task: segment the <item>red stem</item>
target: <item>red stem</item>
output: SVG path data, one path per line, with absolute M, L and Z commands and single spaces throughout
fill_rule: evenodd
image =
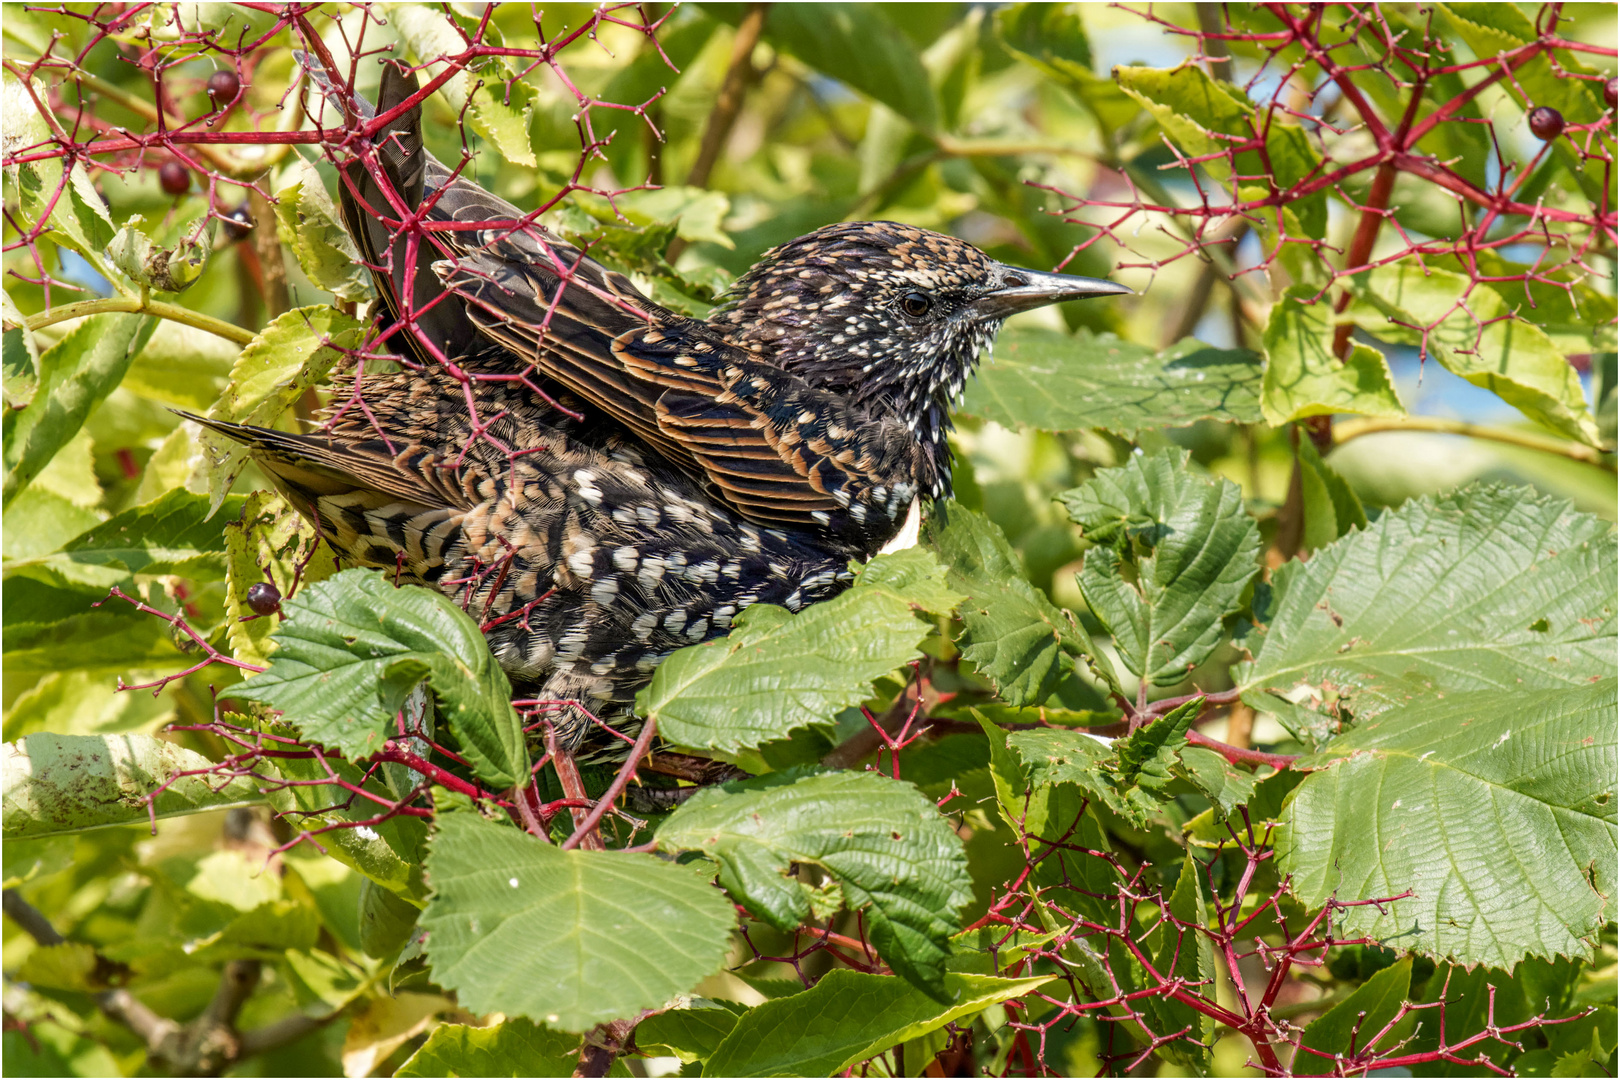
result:
M 634 745 L 615 779 L 593 808 L 578 824 L 575 831 L 561 846 L 565 850 L 573 849 L 595 828 L 622 792 L 649 748 L 656 729 L 656 721 L 649 717 L 645 721 Z
M 390 762 L 404 765 L 444 787 L 475 799 L 485 799 L 490 797 L 488 792 L 407 750 L 400 748 L 396 742 L 390 740 L 383 751 L 373 755 L 369 760 L 375 762 Z
M 1271 766 L 1280 770 L 1290 769 L 1299 759 L 1299 755 L 1283 755 L 1236 747 L 1209 737 L 1195 730 L 1190 730 L 1187 734 L 1187 740 L 1189 744 L 1215 750 L 1223 755 L 1232 764 L 1246 763 Z

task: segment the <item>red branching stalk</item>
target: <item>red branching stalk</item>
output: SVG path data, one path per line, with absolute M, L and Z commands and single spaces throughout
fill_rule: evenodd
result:
M 566 850 L 580 845 L 597 827 L 603 816 L 607 813 L 635 773 L 637 768 L 650 749 L 656 728 L 656 720 L 649 718 L 643 722 L 642 728 L 629 754 L 611 785 L 579 823 L 575 831 L 561 846 Z
M 1047 1036 L 1085 1017 L 1104 1027 L 1104 1065 L 1129 1072 L 1159 1049 L 1201 1052 L 1203 1036 L 1194 1023 L 1164 1028 L 1149 1002 L 1173 1002 L 1248 1039 L 1255 1055 L 1250 1064 L 1268 1075 L 1288 1075 L 1298 1053 L 1322 1054 L 1301 1046 L 1301 1028 L 1274 1014 L 1298 969 L 1322 967 L 1331 948 L 1377 944 L 1369 939 L 1338 937 L 1333 928 L 1336 913 L 1358 906 L 1387 907 L 1411 896 L 1410 892 L 1367 901 L 1329 901 L 1319 912 L 1302 914 L 1285 903 L 1290 881 L 1285 877 L 1262 889 L 1259 882 L 1272 855 L 1269 825 L 1229 821 L 1230 843 L 1194 865 L 1212 902 L 1214 921 L 1184 920 L 1171 912 L 1165 887 L 1150 884 L 1148 866 L 1133 868 L 1117 853 L 1086 848 L 1075 840 L 1086 809 L 1055 839 L 1030 834 L 1016 822 L 1026 865 L 1003 886 L 984 916 L 967 929 L 993 931 L 998 973 L 1010 977 L 1059 972 L 1060 980 L 1010 1005 L 1008 1025 L 1018 1036 L 1005 1075 L 1060 1076 L 1046 1058 Z M 1463 1054 L 1490 1042 L 1510 1045 L 1513 1032 L 1572 1019 L 1540 1016 L 1513 1026 L 1498 1026 L 1492 1017 L 1482 1032 L 1448 1039 L 1445 1026 L 1447 999 L 1444 993 L 1436 1003 L 1403 1003 L 1395 1018 L 1378 1030 L 1359 1032 L 1353 1049 L 1335 1060 L 1336 1075 L 1364 1075 L 1366 1071 L 1433 1062 L 1483 1063 Z M 1177 973 L 1180 960 L 1202 939 L 1214 952 L 1218 974 L 1229 982 L 1234 1006 L 1223 1005 L 1211 982 L 1192 982 Z M 1434 1016 L 1440 1032 L 1435 1049 L 1415 1052 L 1392 1040 L 1407 1016 Z M 1257 965 L 1266 973 L 1258 983 L 1243 977 Z M 1105 868 L 1110 884 L 1098 888 L 1098 871 Z M 777 959 L 795 963 L 814 949 Z M 1240 856 L 1236 874 L 1227 852 Z M 1092 958 L 1090 975 L 1080 958 Z M 1163 940 L 1174 938 L 1167 956 Z
M 538 220 L 573 194 L 595 195 L 617 210 L 617 198 L 650 185 L 602 188 L 585 179 L 612 137 L 598 132 L 599 109 L 635 115 L 661 139 L 649 111 L 662 92 L 639 104 L 604 101 L 579 89 L 563 61 L 569 51 L 598 46 L 598 32 L 611 25 L 640 33 L 654 50 L 663 20 L 636 3 L 605 3 L 574 27 L 554 33 L 536 8 L 531 39 L 522 46 L 498 42 L 492 30 L 493 5 L 470 19 L 444 15 L 460 43 L 441 55 L 421 58 L 422 89 L 397 106 L 371 118 L 333 107 L 300 73 L 277 102 L 248 92 L 261 58 L 291 43 L 310 52 L 339 95 L 350 95 L 363 68 L 391 50 L 366 43 L 382 20 L 366 4 L 344 20 L 317 3 L 246 3 L 239 10 L 266 18 L 257 34 L 185 24 L 178 4 L 79 5 L 59 12 L 89 30 L 83 46 L 68 50 L 59 34 L 30 62 L 5 60 L 49 132 L 26 146 L 8 141 L 2 160 L 7 169 L 60 163 L 62 174 L 27 207 L 7 205 L 5 252 L 25 251 L 32 270 L 19 278 L 41 286 L 48 311 L 55 289 L 79 289 L 54 275 L 52 212 L 76 195 L 75 174 L 131 176 L 173 161 L 185 166 L 207 209 L 197 226 L 228 215 L 249 190 L 275 203 L 263 170 L 290 146 L 309 147 L 335 166 L 359 164 L 383 192 L 384 205 L 362 207 L 386 225 L 411 259 L 449 257 L 443 234 L 477 228 L 494 239 L 522 232 L 549 254 L 564 287 L 595 288 L 576 277 L 579 259 L 553 249 Z M 534 834 L 545 839 L 552 818 L 566 809 L 576 814 L 576 829 L 563 846 L 602 847 L 599 826 L 632 777 L 655 737 L 650 722 L 633 741 L 574 702 L 521 702 L 537 729 L 549 731 L 548 710 L 570 707 L 633 747 L 611 789 L 598 799 L 589 799 L 570 757 L 552 747 L 533 769 L 554 768 L 566 797 L 543 805 L 532 782 L 506 794 L 484 790 L 466 761 L 399 719 L 399 736 L 367 759 L 344 763 L 333 751 L 221 717 L 177 729 L 209 733 L 231 752 L 209 769 L 176 775 L 147 798 L 155 820 L 157 798 L 182 779 L 201 777 L 217 788 L 248 778 L 265 794 L 299 788 L 328 789 L 333 801 L 319 810 L 287 810 L 289 819 L 320 819 L 294 843 L 337 829 L 372 827 L 397 815 L 428 817 L 434 787 L 505 807 Z M 572 174 L 534 209 L 510 221 L 431 222 L 436 195 L 418 207 L 406 206 L 381 172 L 374 142 L 387 123 L 458 78 L 468 82 L 463 122 L 477 92 L 510 102 L 520 83 L 546 76 L 573 99 L 580 146 Z M 516 498 L 518 459 L 547 447 L 511 445 L 500 436 L 504 414 L 490 414 L 477 388 L 480 382 L 513 381 L 546 398 L 534 372 L 471 372 L 423 338 L 432 364 L 461 387 L 471 434 L 446 468 L 457 468 L 479 443 L 510 461 Z M 390 349 L 391 338 L 410 333 L 429 308 L 407 295 L 397 321 L 375 325 L 358 346 L 335 348 L 351 377 L 326 414 L 329 427 L 353 411 L 389 442 L 366 398 L 366 365 L 413 364 Z M 508 546 L 476 563 L 460 582 L 460 602 L 487 630 L 530 615 L 552 597 L 549 592 L 508 613 L 494 607 L 517 554 Z M 217 649 L 186 620 L 196 610 L 171 615 L 115 589 L 112 595 L 163 619 L 202 651 L 200 660 L 175 674 L 124 689 L 162 689 L 219 663 L 249 673 L 263 670 Z M 196 109 L 208 71 L 197 72 L 199 58 L 237 74 L 241 88 L 232 99 Z M 97 77 L 109 56 L 138 67 L 148 87 L 143 97 Z M 384 764 L 403 766 L 421 779 L 405 797 L 397 798 L 373 778 Z M 274 764 L 295 760 L 318 765 L 315 779 L 284 778 Z M 144 125 L 112 124 L 101 118 L 107 104 L 146 119 Z M 464 174 L 475 158 L 465 136 L 453 174 Z M 364 804 L 378 812 L 359 821 L 348 811 Z M 287 593 L 296 591 L 314 543 Z M 241 246 L 244 260 L 253 261 L 251 245 Z M 535 332 L 545 334 L 550 313 Z
M 1245 222 L 1272 238 L 1256 263 L 1236 269 L 1233 277 L 1282 271 L 1278 261 L 1289 244 L 1308 250 L 1328 290 L 1367 270 L 1406 260 L 1452 257 L 1464 268 L 1473 285 L 1521 283 L 1527 303 L 1532 285 L 1552 286 L 1571 294 L 1579 279 L 1611 272 L 1593 257 L 1612 258 L 1616 241 L 1614 113 L 1609 109 L 1589 123 L 1573 123 L 1523 165 L 1509 158 L 1493 135 L 1496 178 L 1483 186 L 1418 147 L 1442 125 L 1489 123 L 1465 115 L 1471 103 L 1491 87 L 1501 87 L 1531 107 L 1515 73 L 1544 57 L 1557 77 L 1571 81 L 1592 80 L 1559 61 L 1560 54 L 1616 55 L 1615 49 L 1568 40 L 1557 33 L 1559 4 L 1542 9 L 1539 37 L 1496 55 L 1458 62 L 1432 23 L 1434 12 L 1423 12 L 1419 29 L 1394 29 L 1376 4 L 1296 5 L 1273 2 L 1261 6 L 1282 28 L 1268 33 L 1232 25 L 1224 32 L 1185 28 L 1150 10 L 1138 13 L 1171 35 L 1192 38 L 1199 57 L 1216 55 L 1210 44 L 1242 42 L 1259 51 L 1264 59 L 1240 88 L 1259 104 L 1245 135 L 1212 135 L 1222 147 L 1198 158 L 1176 153 L 1172 170 L 1193 189 L 1189 201 L 1144 197 L 1139 185 L 1150 181 L 1130 169 L 1102 174 L 1094 191 L 1080 196 L 1039 184 L 1066 200 L 1065 220 L 1094 231 L 1069 257 L 1106 240 L 1133 258 L 1118 265 L 1156 270 L 1193 254 L 1208 260 L 1230 238 L 1230 225 Z M 1402 174 L 1436 186 L 1457 201 L 1459 217 L 1455 235 L 1417 238 L 1398 228 L 1389 200 Z M 1594 206 L 1563 206 L 1517 196 L 1553 150 L 1572 158 L 1576 167 L 1600 164 L 1603 181 Z M 1290 230 L 1282 211 L 1315 195 L 1333 195 L 1360 216 L 1347 252 Z M 1307 175 L 1284 187 L 1277 183 L 1268 158 L 1268 134 L 1285 122 L 1303 129 L 1322 161 Z M 1173 223 L 1186 234 L 1168 257 L 1154 257 L 1133 248 L 1134 234 L 1153 217 Z M 1508 253 L 1526 244 L 1537 252 L 1524 269 L 1496 275 L 1481 267 L 1481 256 Z M 1404 101 L 1399 115 L 1384 115 L 1365 88 L 1375 81 L 1387 84 L 1385 96 Z M 1440 79 L 1463 75 L 1474 81 L 1450 97 L 1434 96 Z M 1334 345 L 1342 355 L 1349 347 L 1351 326 L 1338 326 Z M 1386 222 L 1399 232 L 1399 243 L 1377 247 Z M 1231 178 L 1218 185 L 1206 168 L 1217 161 Z M 1426 333 L 1466 304 L 1466 296 L 1430 326 L 1415 328 Z M 1359 197 L 1350 186 L 1370 173 L 1371 187 Z M 1245 155 L 1264 164 L 1259 171 L 1239 167 Z M 1377 62 L 1352 63 L 1357 48 Z M 1345 288 L 1335 302 L 1341 311 L 1351 296 Z M 1295 95 L 1309 102 L 1303 110 L 1290 103 Z M 1120 199 L 1109 190 L 1122 186 L 1129 196 Z
M 153 607 L 115 587 L 110 590 L 108 598 L 116 597 L 130 603 L 141 613 L 153 615 L 167 622 L 204 651 L 204 659 L 184 670 L 143 684 L 125 684 L 120 677 L 117 690 L 153 689 L 153 696 L 157 696 L 171 683 L 218 663 L 250 672 L 263 672 L 264 668 L 229 657 L 214 647 L 186 621 L 183 613 L 171 615 Z M 96 601 L 92 606 L 99 607 L 104 601 Z
M 68 193 L 76 166 L 126 175 L 173 159 L 204 179 L 209 218 L 223 218 L 232 208 L 219 202 L 220 189 L 253 189 L 273 203 L 274 194 L 241 178 L 261 172 L 269 157 L 241 155 L 233 149 L 302 145 L 316 148 L 334 165 L 356 160 L 374 178 L 382 178 L 372 141 L 387 123 L 458 77 L 502 77 L 508 102 L 515 84 L 544 69 L 574 98 L 581 148 L 572 176 L 537 209 L 509 222 L 454 223 L 425 221 L 433 206 L 406 208 L 386 182 L 379 184 L 389 205 L 365 207 L 392 229 L 414 259 L 424 243 L 442 248 L 435 234 L 472 228 L 524 233 L 551 250 L 536 220 L 575 192 L 598 195 L 616 208 L 617 197 L 647 187 L 646 183 L 612 190 L 594 187 L 583 179 L 590 163 L 605 160 L 606 137 L 597 135 L 594 117 L 598 108 L 627 112 L 652 125 L 648 110 L 661 94 L 637 105 L 600 100 L 579 90 L 560 58 L 568 50 L 595 42 L 603 26 L 620 26 L 643 34 L 654 49 L 665 17 L 649 19 L 643 6 L 631 3 L 604 4 L 572 30 L 548 34 L 542 10 L 533 13 L 535 47 L 517 47 L 488 41 L 492 7 L 470 26 L 447 16 L 463 47 L 428 60 L 423 88 L 400 106 L 370 119 L 343 115 L 338 126 L 323 125 L 324 99 L 310 101 L 303 128 L 286 130 L 291 92 L 272 111 L 254 111 L 245 93 L 188 120 L 178 102 L 197 95 L 202 81 L 181 66 L 203 56 L 249 77 L 263 50 L 284 43 L 289 34 L 318 58 L 332 82 L 343 94 L 351 91 L 363 61 L 380 53 L 365 46 L 367 31 L 379 18 L 362 4 L 358 23 L 332 22 L 349 55 L 344 62 L 335 58 L 314 22 L 335 18 L 316 4 L 248 4 L 239 7 L 274 18 L 258 36 L 182 25 L 179 7 L 147 4 L 85 6 L 65 13 L 91 28 L 90 42 L 70 57 L 54 39 L 41 56 L 26 66 L 7 60 L 7 69 L 19 79 L 53 134 L 36 144 L 6 147 L 5 167 L 58 160 L 65 168 L 32 224 L 7 208 L 8 239 L 4 250 L 26 249 L 37 273 L 23 278 L 46 289 L 75 287 L 52 276 L 40 239 L 51 239 L 50 213 Z M 117 50 L 149 74 L 156 105 L 121 99 L 118 104 L 150 113 L 146 130 L 112 129 L 96 117 L 101 95 L 125 93 L 86 74 L 85 61 L 94 50 Z M 472 434 L 462 453 L 483 441 L 511 460 L 543 449 L 504 445 L 489 429 L 501 418 L 481 416 L 474 384 L 484 381 L 517 381 L 545 396 L 530 372 L 474 374 L 447 357 L 434 354 L 433 361 L 464 388 Z M 342 350 L 357 376 L 367 360 L 400 360 L 383 346 L 422 316 L 407 295 L 400 323 L 379 327 L 361 347 Z M 355 408 L 377 428 L 357 377 L 347 400 L 335 403 L 328 424 Z M 574 266 L 553 254 L 554 265 L 566 287 L 593 288 L 574 279 Z M 168 35 L 157 43 L 131 30 L 145 20 L 155 20 Z M 454 173 L 465 171 L 473 156 L 465 146 Z
M 477 229 L 534 239 L 566 287 L 592 288 L 539 228 L 540 218 L 575 193 L 615 200 L 648 184 L 603 190 L 586 179 L 612 136 L 598 134 L 595 109 L 634 114 L 659 138 L 650 110 L 660 95 L 639 104 L 607 103 L 579 90 L 561 59 L 569 48 L 588 47 L 604 24 L 630 28 L 655 48 L 661 22 L 633 3 L 604 4 L 572 30 L 549 35 L 536 8 L 533 48 L 491 43 L 492 5 L 474 20 L 447 19 L 461 45 L 422 64 L 423 89 L 397 108 L 371 118 L 337 114 L 297 83 L 271 108 L 246 92 L 188 118 L 202 81 L 188 65 L 202 57 L 250 82 L 262 56 L 292 40 L 311 52 L 342 94 L 383 51 L 365 43 L 379 17 L 363 4 L 347 23 L 316 3 L 241 4 L 271 21 L 260 35 L 183 26 L 178 4 L 77 5 L 60 13 L 85 24 L 89 41 L 70 55 L 58 37 L 30 64 L 6 61 L 50 133 L 27 145 L 5 145 L 5 168 L 60 163 L 61 175 L 30 209 L 5 207 L 5 252 L 23 251 L 49 310 L 55 289 L 80 290 L 52 271 L 52 211 L 75 196 L 74 174 L 131 176 L 177 160 L 200 179 L 208 219 L 225 217 L 250 190 L 274 202 L 260 173 L 290 146 L 310 147 L 332 165 L 360 165 L 383 193 L 385 204 L 363 208 L 387 226 L 410 260 L 449 258 L 444 233 Z M 1456 63 L 1429 27 L 1410 41 L 1372 3 L 1334 6 L 1335 34 L 1323 34 L 1329 8 L 1267 3 L 1276 32 L 1186 30 L 1149 11 L 1143 16 L 1208 51 L 1212 42 L 1246 42 L 1265 58 L 1243 88 L 1260 105 L 1246 133 L 1218 137 L 1219 149 L 1198 157 L 1176 153 L 1172 169 L 1193 192 L 1180 202 L 1125 168 L 1082 197 L 1048 187 L 1067 202 L 1066 219 L 1094 231 L 1069 257 L 1106 240 L 1135 257 L 1122 265 L 1155 269 L 1189 256 L 1208 257 L 1245 225 L 1276 241 L 1234 276 L 1272 273 L 1289 243 L 1309 253 L 1342 308 L 1349 276 L 1403 259 L 1456 258 L 1477 284 L 1550 285 L 1567 291 L 1614 251 L 1614 115 L 1574 125 L 1522 166 L 1496 148 L 1496 179 L 1482 185 L 1418 148 L 1441 125 L 1475 123 L 1467 108 L 1492 86 L 1523 95 L 1516 73 L 1543 56 L 1563 79 L 1582 78 L 1558 64 L 1559 54 L 1616 52 L 1559 38 L 1555 6 L 1537 39 L 1492 57 Z M 1304 915 L 1285 903 L 1289 883 L 1271 872 L 1270 826 L 1250 824 L 1246 811 L 1227 844 L 1199 866 L 1215 908 L 1213 924 L 1177 918 L 1150 867 L 1079 843 L 1080 817 L 1054 838 L 1016 828 L 1024 863 L 971 929 L 990 930 L 1000 974 L 1061 973 L 1058 982 L 1007 1007 L 1013 1038 L 1008 1074 L 1054 1075 L 1045 1053 L 1050 1032 L 1086 1018 L 1107 1031 L 1106 1063 L 1132 1068 L 1153 1054 L 1197 1045 L 1197 1023 L 1161 1023 L 1151 1005 L 1168 1002 L 1247 1037 L 1263 1072 L 1280 1076 L 1301 1052 L 1299 1030 L 1274 1014 L 1284 991 L 1338 946 L 1364 943 L 1334 935 L 1335 914 L 1358 904 L 1335 901 Z M 650 720 L 636 736 L 611 787 L 590 799 L 571 757 L 557 745 L 549 716 L 568 708 L 607 728 L 577 702 L 516 701 L 548 750 L 532 768 L 555 770 L 565 798 L 542 804 L 534 780 L 503 793 L 483 788 L 466 762 L 399 717 L 396 736 L 371 756 L 352 761 L 257 722 L 214 717 L 175 729 L 209 734 L 230 751 L 217 763 L 171 777 L 146 798 L 155 825 L 158 799 L 181 780 L 200 779 L 219 790 L 246 779 L 264 795 L 322 792 L 282 816 L 305 825 L 281 850 L 342 830 L 375 828 L 397 817 L 431 818 L 434 788 L 502 807 L 542 841 L 565 809 L 575 822 L 562 847 L 603 848 L 599 827 L 640 767 L 684 774 L 645 761 L 656 733 Z M 458 78 L 482 79 L 509 100 L 517 83 L 547 71 L 574 101 L 579 147 L 573 170 L 540 206 L 506 222 L 430 222 L 431 206 L 407 207 L 383 176 L 373 140 L 392 119 Z M 1447 1040 L 1445 994 L 1435 1004 L 1407 1004 L 1379 1031 L 1358 1032 L 1356 1048 L 1332 1064 L 1341 1075 L 1434 1062 L 1485 1064 L 1465 1056 L 1552 1018 L 1499 1027 L 1492 1009 L 1484 1032 Z M 349 388 L 330 403 L 328 425 L 355 412 L 388 441 L 365 397 L 367 364 L 411 364 L 388 346 L 427 313 L 408 296 L 396 322 L 373 326 L 362 344 L 341 350 Z M 887 973 L 859 918 L 799 928 L 786 955 L 755 957 L 789 964 L 808 986 L 815 953 L 856 971 Z M 511 446 L 497 434 L 504 416 L 481 412 L 478 383 L 511 380 L 545 396 L 533 372 L 476 373 L 425 344 L 438 371 L 461 387 L 471 434 L 450 469 L 482 443 L 510 463 L 547 448 Z M 1457 201 L 1460 229 L 1452 237 L 1414 238 L 1401 231 L 1390 198 L 1402 175 L 1434 184 Z M 900 778 L 900 752 L 927 730 L 921 671 L 911 698 L 850 743 L 852 763 L 878 751 L 877 768 Z M 1602 193 L 1593 207 L 1552 206 L 1524 192 L 1554 150 L 1602 168 Z M 462 605 L 487 629 L 529 617 L 550 593 L 506 614 L 491 606 L 511 573 L 512 551 L 490 553 L 460 580 Z M 1337 198 L 1359 216 L 1348 250 L 1289 232 L 1285 211 L 1316 195 Z M 1323 160 L 1291 185 L 1276 182 L 1268 137 L 1282 123 L 1302 126 Z M 130 689 L 155 689 L 220 663 L 250 673 L 263 669 L 223 654 L 187 622 L 115 589 L 111 594 L 163 619 L 204 652 L 186 670 Z M 92 75 L 106 54 L 140 68 L 151 87 L 151 102 L 117 100 L 122 91 Z M 1129 235 L 1151 217 L 1170 221 L 1187 234 L 1168 259 L 1135 252 Z M 1181 977 L 1179 958 L 1207 942 L 1232 990 L 1227 1006 L 1210 983 Z M 1440 1027 L 1437 1049 L 1419 1052 L 1384 1044 L 1406 1018 L 1433 1014 Z M 1231 747 L 1193 731 L 1188 741 L 1220 751 L 1231 762 L 1289 768 L 1294 758 Z M 1499 276 L 1482 270 L 1482 259 L 1528 243 L 1538 251 L 1530 269 Z M 1150 722 L 1187 698 L 1122 703 L 1132 724 Z M 1368 79 L 1386 79 L 1403 106 L 1387 117 L 1364 90 Z M 106 101 L 148 118 L 138 129 L 116 126 L 97 113 Z M 380 782 L 383 766 L 403 766 L 416 778 L 401 796 Z M 1430 97 L 1439 80 L 1463 74 L 1475 81 L 1445 101 Z M 171 32 L 160 40 L 132 32 L 146 18 Z M 474 160 L 465 143 L 452 171 L 461 176 Z M 314 775 L 294 779 L 277 766 L 296 762 Z M 1235 701 L 1235 691 L 1204 695 L 1209 706 Z M 1268 974 L 1252 985 L 1243 974 L 1257 965 Z M 1357 46 L 1377 62 L 1353 63 Z M 1358 903 L 1391 905 L 1407 894 Z

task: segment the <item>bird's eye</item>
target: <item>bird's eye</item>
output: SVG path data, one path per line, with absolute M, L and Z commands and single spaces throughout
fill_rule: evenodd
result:
M 932 306 L 932 299 L 924 293 L 913 291 L 904 295 L 900 301 L 900 308 L 905 315 L 912 319 L 920 319 L 926 315 Z

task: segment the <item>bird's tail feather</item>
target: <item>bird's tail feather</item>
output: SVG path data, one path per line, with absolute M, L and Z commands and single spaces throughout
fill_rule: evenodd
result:
M 245 446 L 282 493 L 292 499 L 299 508 L 313 514 L 318 499 L 367 489 L 419 506 L 464 506 L 468 500 L 448 483 L 452 477 L 438 467 L 437 460 L 418 447 L 390 447 L 381 440 L 357 443 L 316 434 L 300 435 L 273 429 L 212 419 L 175 409 L 177 414 Z
M 445 290 L 430 266 L 440 256 L 431 236 L 420 235 L 413 246 L 397 223 L 422 207 L 430 179 L 437 188 L 450 174 L 424 147 L 421 102 L 417 102 L 387 122 L 371 139 L 374 167 L 370 170 L 362 153 L 342 165 L 338 191 L 345 227 L 354 238 L 371 273 L 389 324 L 405 323 L 404 329 L 389 336 L 386 346 L 423 364 L 462 355 L 478 337 L 461 303 L 436 301 Z M 417 76 L 392 63 L 384 63 L 374 116 L 384 115 L 403 105 L 421 90 Z

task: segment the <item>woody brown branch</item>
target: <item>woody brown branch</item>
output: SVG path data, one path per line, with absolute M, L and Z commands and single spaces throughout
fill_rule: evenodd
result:
M 751 3 L 736 32 L 730 62 L 714 105 L 707 119 L 698 154 L 686 180 L 687 186 L 702 187 L 706 185 L 738 116 L 748 87 L 757 78 L 751 55 L 759 41 L 765 23 L 769 3 Z M 677 237 L 670 245 L 666 253 L 667 260 L 673 264 L 685 249 L 687 242 Z
M 237 1032 L 234 1022 L 258 985 L 262 968 L 257 960 L 236 960 L 226 963 L 213 998 L 200 1015 L 186 1024 L 161 1016 L 124 988 L 110 988 L 93 994 L 96 1005 L 110 1019 L 129 1029 L 146 1044 L 149 1063 L 176 1076 L 216 1076 L 251 1054 L 262 1053 L 297 1040 L 325 1021 L 298 1015 L 246 1034 Z M 12 888 L 3 892 L 4 914 L 44 948 L 66 943 L 48 920 Z M 123 966 L 96 954 L 96 972 L 115 970 Z

